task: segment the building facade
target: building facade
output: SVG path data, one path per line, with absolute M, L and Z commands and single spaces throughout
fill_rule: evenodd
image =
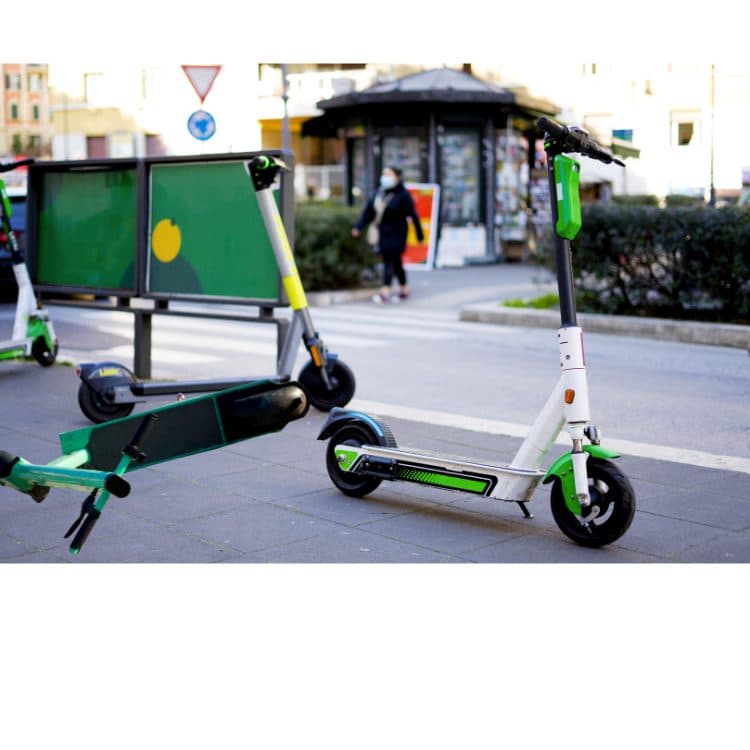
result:
M 300 136 L 304 122 L 321 114 L 318 102 L 390 81 L 435 66 L 398 64 L 288 64 L 285 84 L 281 64 L 248 62 L 224 65 L 203 107 L 215 117 L 218 131 L 210 141 L 198 142 L 187 132 L 187 118 L 202 105 L 178 63 L 158 66 L 71 63 L 2 65 L 2 105 L 0 109 L 0 154 L 27 154 L 63 159 L 240 151 L 280 146 L 286 122 L 300 172 L 300 195 L 322 191 L 332 198 L 345 199 L 345 144 Z M 489 66 L 452 63 L 445 66 L 457 70 L 469 68 L 482 81 L 559 103 L 563 121 L 582 124 L 605 141 L 613 136 L 629 142 L 641 156 L 614 176 L 584 162 L 582 178 L 593 183 L 611 181 L 611 191 L 617 193 L 650 193 L 662 197 L 676 192 L 710 198 L 712 186 L 718 199 L 735 197 L 742 186 L 742 169 L 750 167 L 750 144 L 737 126 L 750 115 L 750 66 L 739 64 L 658 64 L 636 60 L 625 63 L 533 65 L 527 61 Z
M 52 125 L 50 121 L 50 107 L 48 81 L 48 66 L 43 64 L 23 64 L 3 63 L 0 67 L 2 74 L 2 90 L 0 106 L 0 156 L 5 159 L 16 157 L 32 157 L 39 158 L 50 157 L 51 151 Z M 11 184 L 15 176 L 10 172 L 6 180 Z

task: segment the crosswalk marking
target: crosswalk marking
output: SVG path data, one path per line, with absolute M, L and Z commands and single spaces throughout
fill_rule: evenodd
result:
M 223 357 L 201 354 L 194 351 L 188 352 L 162 348 L 157 348 L 152 353 L 152 360 L 166 364 L 207 364 L 221 362 Z M 129 360 L 133 358 L 134 350 L 132 345 L 119 345 L 106 350 L 108 355 L 114 358 L 121 358 Z

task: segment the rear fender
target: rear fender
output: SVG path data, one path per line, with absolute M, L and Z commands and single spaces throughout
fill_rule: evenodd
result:
M 111 362 L 102 363 L 85 363 L 78 366 L 78 374 L 81 381 L 101 395 L 106 397 L 106 393 L 118 386 L 129 386 L 138 382 L 132 371 L 120 364 Z
M 389 428 L 376 417 L 360 412 L 349 410 L 339 407 L 334 407 L 329 413 L 327 420 L 320 432 L 317 439 L 322 440 L 328 439 L 341 427 L 347 424 L 358 423 L 363 423 L 372 430 L 377 439 L 378 445 L 395 447 L 395 441 Z

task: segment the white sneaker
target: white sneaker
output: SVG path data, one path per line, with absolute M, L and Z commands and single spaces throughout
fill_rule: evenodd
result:
M 372 301 L 376 304 L 382 304 L 387 301 L 385 297 L 382 294 L 378 293 L 372 297 Z

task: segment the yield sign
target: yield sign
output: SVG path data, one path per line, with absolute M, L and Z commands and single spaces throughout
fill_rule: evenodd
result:
M 202 105 L 211 88 L 217 75 L 221 69 L 221 65 L 208 66 L 206 65 L 182 65 L 181 67 L 189 79 L 193 87 L 200 99 Z

